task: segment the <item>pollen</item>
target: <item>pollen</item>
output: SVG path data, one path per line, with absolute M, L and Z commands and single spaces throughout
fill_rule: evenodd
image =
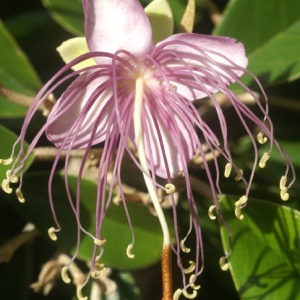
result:
M 136 256 L 132 253 L 133 245 L 132 244 L 129 244 L 126 251 L 126 255 L 130 258 L 132 259 Z
M 280 188 L 281 190 L 285 188 L 287 187 L 285 186 L 287 181 L 287 176 L 282 176 L 280 182 Z
M 4 165 L 8 165 L 12 163 L 13 161 L 13 159 L 11 158 L 7 159 L 0 159 L 0 164 Z
M 221 270 L 226 271 L 229 269 L 229 264 L 230 263 L 226 262 L 226 258 L 224 257 L 220 257 L 219 263 L 221 268 Z
M 185 253 L 189 253 L 191 250 L 191 249 L 185 246 L 185 239 L 184 239 L 180 241 L 180 246 L 181 250 Z
M 280 194 L 281 199 L 284 201 L 290 200 L 289 199 L 289 193 L 286 191 L 289 189 L 285 188 L 282 188 Z
M 257 140 L 260 144 L 264 144 L 266 143 L 268 139 L 261 130 L 257 135 Z
M 178 289 L 174 292 L 173 296 L 173 300 L 178 300 L 179 298 L 182 294 L 182 290 L 181 289 Z
M 22 192 L 20 188 L 17 188 L 15 192 L 20 203 L 25 203 L 25 199 Z
M 170 183 L 167 183 L 165 186 L 167 195 L 168 194 L 172 194 L 176 192 L 176 188 L 174 184 Z
M 61 277 L 64 282 L 68 284 L 72 281 L 71 280 L 69 276 L 68 275 L 68 268 L 69 267 L 66 266 L 62 267 L 61 272 Z
M 217 217 L 213 214 L 213 210 L 214 210 L 216 206 L 215 205 L 211 205 L 208 210 L 208 215 L 211 220 L 215 220 L 216 218 Z
M 195 262 L 193 261 L 189 261 L 190 266 L 187 268 L 183 270 L 185 274 L 188 274 L 194 271 L 195 269 Z
M 232 164 L 231 163 L 227 163 L 225 167 L 224 175 L 227 179 L 229 177 L 232 169 Z
M 261 168 L 265 168 L 267 160 L 271 157 L 270 156 L 266 151 L 261 158 L 259 163 L 259 167 Z
M 8 179 L 4 179 L 2 182 L 2 187 L 3 191 L 7 193 L 7 194 L 11 194 L 12 192 L 12 188 L 10 186 L 10 180 Z
M 83 287 L 79 286 L 77 288 L 77 296 L 79 300 L 88 300 L 88 297 L 83 297 L 82 292 L 82 288 Z
M 94 240 L 94 244 L 98 246 L 102 246 L 106 243 L 106 239 L 99 239 L 95 238 Z
M 185 289 L 183 292 L 183 295 L 188 299 L 195 299 L 197 295 L 197 291 L 193 289 L 193 290 L 192 294 L 188 293 Z
M 57 239 L 57 235 L 55 233 L 56 229 L 54 227 L 50 227 L 48 230 L 48 234 L 50 238 L 54 241 L 58 240 Z

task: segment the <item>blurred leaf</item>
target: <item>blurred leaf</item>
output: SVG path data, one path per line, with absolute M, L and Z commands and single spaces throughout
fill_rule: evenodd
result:
M 295 80 L 300 76 L 300 45 L 299 41 L 300 31 L 300 2 L 297 0 L 273 0 L 271 5 L 269 1 L 253 0 L 237 0 L 230 2 L 224 14 L 223 20 L 219 26 L 215 29 L 214 34 L 234 37 L 239 41 L 244 43 L 249 61 L 249 65 L 248 69 L 258 77 L 264 86 L 274 84 L 280 82 Z M 248 75 L 242 79 L 248 85 L 254 82 Z
M 237 289 L 240 295 L 241 299 L 257 299 L 264 300 L 287 299 L 300 300 L 299 288 L 300 266 L 300 212 L 296 211 L 284 206 L 273 204 L 268 202 L 249 200 L 248 206 L 243 209 L 243 213 L 245 217 L 242 221 L 238 220 L 234 217 L 234 201 L 229 198 L 221 201 L 221 208 L 225 218 L 232 232 L 232 248 L 233 252 L 229 259 L 231 273 Z M 229 252 L 228 239 L 228 233 L 224 226 L 221 229 L 221 234 L 225 251 Z
M 42 0 L 44 6 L 48 9 L 55 20 L 65 29 L 71 33 L 77 36 L 84 36 L 84 19 L 82 5 L 82 0 Z
M 19 105 L 11 102 L 0 96 L 0 108 L 1 106 L 0 114 L 0 118 L 14 118 L 23 117 L 26 113 L 28 108 L 24 106 Z
M 12 132 L 4 127 L 0 125 L 0 142 L 1 140 L 0 157 L 2 159 L 7 159 L 10 157 L 13 146 L 15 142 L 18 138 L 19 137 Z M 0 179 L 1 181 L 6 178 L 6 172 L 9 168 L 10 170 L 10 165 L 4 165 L 0 164 Z M 25 165 L 25 171 L 30 166 L 34 159 L 33 155 L 30 155 Z M 18 153 L 19 149 L 19 145 L 17 145 L 15 149 L 14 155 L 14 159 Z M 27 142 L 24 146 L 24 152 L 26 152 L 28 147 L 28 146 Z
M 6 87 L 14 91 L 30 96 L 34 95 L 36 91 L 41 87 L 41 83 L 38 77 L 27 58 L 18 47 L 18 46 L 13 38 L 6 29 L 0 20 L 0 43 L 1 47 L 0 64 L 0 83 Z
M 133 249 L 134 259 L 129 259 L 126 254 L 126 248 L 131 242 L 131 234 L 122 204 L 118 206 L 112 203 L 109 208 L 106 214 L 101 234 L 107 241 L 104 247 L 104 252 L 102 260 L 106 265 L 121 269 L 130 269 L 146 267 L 160 260 L 162 244 L 162 234 L 158 219 L 150 214 L 150 213 L 143 205 L 128 203 L 128 208 L 133 226 L 135 235 L 135 243 Z M 29 221 L 33 223 L 46 235 L 48 228 L 54 224 L 49 205 L 47 188 L 49 173 L 42 173 L 28 174 L 24 178 L 24 183 L 22 188 L 27 204 L 19 206 L 20 212 Z M 64 176 L 60 175 L 55 175 L 53 185 L 53 197 L 57 216 L 63 230 L 58 234 L 58 239 L 55 244 L 67 251 L 74 252 L 76 241 L 77 227 L 74 214 L 70 207 L 65 190 Z M 81 204 L 80 213 L 82 226 L 88 231 L 93 233 L 95 226 L 95 216 L 97 183 L 82 178 L 81 187 Z M 83 235 L 81 241 L 78 257 L 87 260 L 91 259 L 94 243 L 90 237 Z M 76 185 L 77 179 L 70 175 L 68 178 L 70 190 L 73 196 L 76 194 Z

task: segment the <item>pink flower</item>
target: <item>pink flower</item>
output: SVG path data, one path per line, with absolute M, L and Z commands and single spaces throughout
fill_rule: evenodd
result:
M 273 138 L 272 125 L 268 115 L 268 109 L 263 107 L 255 94 L 240 82 L 239 78 L 247 71 L 247 60 L 243 45 L 228 37 L 217 37 L 188 33 L 172 35 L 155 45 L 152 40 L 152 33 L 149 21 L 143 9 L 137 0 L 115 0 L 103 1 L 83 0 L 85 19 L 85 35 L 90 52 L 75 59 L 60 70 L 44 87 L 36 97 L 26 116 L 20 137 L 21 149 L 18 157 L 3 184 L 3 189 L 10 193 L 9 183 L 16 179 L 16 173 L 22 169 L 29 155 L 44 132 L 49 140 L 59 149 L 58 157 L 63 149 L 67 149 L 67 160 L 72 149 L 81 148 L 87 149 L 79 173 L 79 183 L 87 156 L 92 146 L 102 143 L 103 151 L 99 165 L 97 205 L 96 210 L 96 225 L 95 248 L 92 260 L 91 275 L 98 262 L 97 252 L 102 253 L 105 241 L 101 236 L 101 228 L 105 215 L 106 207 L 111 203 L 113 184 L 109 185 L 110 193 L 106 193 L 109 168 L 114 160 L 112 175 L 117 181 L 122 192 L 120 169 L 123 155 L 127 151 L 142 173 L 163 230 L 163 248 L 170 247 L 170 239 L 163 212 L 157 198 L 157 188 L 162 188 L 171 195 L 173 203 L 174 226 L 177 226 L 176 206 L 173 193 L 176 187 L 172 183 L 172 179 L 181 173 L 185 177 L 187 196 L 190 209 L 191 227 L 195 232 L 198 245 L 195 252 L 195 260 L 189 270 L 192 275 L 187 284 L 180 258 L 180 251 L 189 251 L 184 244 L 186 237 L 182 239 L 177 231 L 174 250 L 178 258 L 178 265 L 182 272 L 184 281 L 183 288 L 175 293 L 175 299 L 182 293 L 187 295 L 187 288 L 192 286 L 193 296 L 197 294 L 197 286 L 193 283 L 202 270 L 203 254 L 199 219 L 189 180 L 188 164 L 196 152 L 201 156 L 212 192 L 213 204 L 210 210 L 210 217 L 214 218 L 212 211 L 215 207 L 220 216 L 219 203 L 222 193 L 218 185 L 219 169 L 216 151 L 228 162 L 225 175 L 228 176 L 232 167 L 245 184 L 245 194 L 236 203 L 236 216 L 242 218 L 241 209 L 246 203 L 255 169 L 259 163 L 257 146 L 249 128 L 248 121 L 255 124 L 262 130 L 258 137 L 260 143 L 270 139 L 270 149 L 261 162 L 262 168 L 275 143 L 286 161 L 286 156 Z M 249 178 L 244 178 L 241 171 L 232 159 L 227 139 L 227 124 L 221 107 L 213 94 L 220 91 L 228 98 L 240 119 L 236 120 L 248 133 L 252 142 L 255 155 L 252 172 Z M 39 105 L 61 84 L 72 77 L 76 77 L 57 101 L 46 122 L 31 143 L 27 153 L 23 153 L 23 145 L 27 128 Z M 219 140 L 207 123 L 203 120 L 194 106 L 192 101 L 205 97 L 214 106 L 218 117 L 217 122 L 223 138 Z M 252 96 L 261 112 L 262 121 L 227 87 L 235 81 Z M 92 57 L 97 64 L 74 71 L 70 74 L 64 75 L 66 70 Z M 215 169 L 215 176 L 211 172 L 205 155 L 204 146 L 211 152 Z M 52 203 L 51 188 L 52 178 L 57 165 L 58 156 L 53 165 L 49 183 L 49 196 Z M 284 198 L 288 197 L 286 182 L 287 171 L 280 187 Z M 50 235 L 55 239 L 55 232 L 61 229 L 55 215 L 57 229 L 50 229 Z M 164 178 L 168 184 L 163 187 L 156 181 L 156 176 Z M 128 140 L 140 157 L 137 160 L 128 146 Z M 128 246 L 128 255 L 132 257 L 131 251 L 133 244 Z M 121 196 L 126 210 L 126 202 L 121 191 Z M 21 186 L 17 190 L 17 195 L 21 196 Z M 222 266 L 226 269 L 226 264 L 222 258 Z M 78 231 L 82 230 L 79 222 Z M 287 160 L 287 170 L 290 164 Z M 168 294 L 164 299 L 170 299 Z M 201 139 L 197 132 L 201 133 Z

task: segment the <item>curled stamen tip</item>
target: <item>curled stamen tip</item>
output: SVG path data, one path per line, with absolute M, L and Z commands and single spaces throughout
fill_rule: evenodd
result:
M 259 162 L 259 166 L 260 168 L 264 168 L 266 165 L 267 160 L 271 157 L 270 156 L 266 151 L 261 158 Z
M 221 268 L 221 270 L 226 271 L 229 269 L 229 264 L 230 263 L 226 262 L 226 258 L 224 257 L 220 257 L 219 263 Z
M 18 176 L 17 176 L 14 174 L 13 173 L 11 170 L 7 170 L 6 172 L 6 176 L 8 180 L 12 183 L 17 183 L 18 181 Z
M 4 165 L 8 165 L 12 163 L 13 162 L 13 158 L 8 158 L 10 159 L 0 159 L 0 164 Z
M 20 203 L 25 203 L 25 199 L 22 192 L 20 188 L 17 188 L 15 192 Z
M 283 201 L 285 201 L 289 200 L 289 193 L 287 192 L 287 188 L 283 188 L 285 189 L 281 189 L 280 196 Z
M 55 233 L 56 229 L 53 227 L 52 227 L 48 229 L 48 234 L 50 238 L 54 241 L 58 240 L 57 239 L 57 235 Z
M 237 206 L 235 209 L 235 217 L 236 215 L 237 219 L 242 220 L 244 219 L 244 215 L 242 214 L 241 213 L 241 206 Z
M 189 283 L 190 283 L 192 288 L 195 290 L 198 290 L 202 287 L 199 285 L 195 285 L 194 282 L 195 278 L 195 274 L 193 274 L 190 276 Z
M 168 183 L 165 185 L 166 191 L 167 194 L 171 194 L 176 192 L 176 188 L 174 184 L 170 183 Z
M 185 239 L 184 239 L 180 241 L 180 246 L 181 250 L 185 253 L 189 253 L 191 250 L 191 249 L 185 246 Z
M 132 259 L 135 257 L 133 253 L 132 254 L 133 245 L 131 244 L 129 244 L 126 251 L 127 256 Z
M 280 180 L 280 188 L 281 190 L 285 188 L 287 187 L 285 187 L 287 180 L 287 176 L 282 176 Z
M 269 139 L 265 136 L 264 135 L 264 134 L 261 130 L 257 135 L 257 141 L 261 144 L 265 144 L 268 140 Z
M 105 238 L 101 239 L 99 239 L 95 238 L 94 240 L 94 244 L 96 244 L 98 246 L 102 246 L 106 243 L 106 239 Z
M 5 193 L 10 194 L 12 193 L 12 188 L 10 186 L 10 181 L 8 179 L 4 179 L 2 182 L 2 189 Z
M 188 299 L 195 299 L 197 295 L 197 291 L 193 289 L 193 290 L 192 294 L 190 294 L 185 290 L 183 291 L 183 295 Z
M 79 286 L 77 288 L 77 296 L 79 300 L 88 300 L 88 297 L 83 297 L 82 292 L 82 288 L 83 287 Z
M 231 163 L 227 163 L 225 167 L 224 176 L 224 177 L 228 178 L 230 175 L 232 168 L 232 164 Z
M 183 291 L 181 289 L 178 289 L 174 292 L 173 296 L 173 300 L 178 300 L 180 296 L 181 296 Z
M 188 274 L 194 271 L 195 269 L 196 264 L 195 263 L 194 261 L 189 261 L 190 265 L 188 268 L 184 269 L 183 270 L 184 273 L 187 274 Z
M 68 272 L 68 268 L 69 267 L 65 266 L 63 267 L 62 267 L 61 271 L 61 275 L 62 279 L 65 283 L 69 284 L 71 281 L 70 276 L 69 278 L 68 274 L 67 270 Z
M 216 218 L 217 217 L 213 214 L 213 210 L 214 210 L 216 206 L 215 205 L 211 205 L 209 208 L 208 213 L 208 215 L 211 220 L 215 220 Z
M 241 169 L 239 169 L 239 174 L 238 172 L 235 178 L 235 181 L 238 181 L 242 179 L 243 175 L 243 170 Z

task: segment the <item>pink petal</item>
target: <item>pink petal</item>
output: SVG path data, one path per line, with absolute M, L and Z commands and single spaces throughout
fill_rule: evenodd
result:
M 201 69 L 208 71 L 208 67 L 203 64 L 205 60 L 211 70 L 209 71 L 210 75 L 206 76 L 207 80 L 216 80 L 214 72 L 217 72 L 222 80 L 221 84 L 230 85 L 243 75 L 248 63 L 244 47 L 242 43 L 237 43 L 235 39 L 227 37 L 211 36 L 205 35 L 184 33 L 173 35 L 156 45 L 163 48 L 175 51 L 183 56 L 186 63 L 198 68 L 199 75 L 206 74 L 201 72 Z M 191 88 L 185 84 L 170 81 L 175 86 L 178 93 L 191 100 L 202 98 L 207 96 L 207 92 Z M 204 84 L 204 91 L 206 88 L 208 92 L 214 93 L 218 91 L 219 89 L 209 84 Z M 173 68 L 180 65 L 172 62 L 169 64 L 167 63 L 166 67 Z M 197 60 L 186 58 L 189 55 L 195 55 L 199 58 Z M 218 65 L 216 65 L 209 61 L 204 57 L 206 55 Z M 183 45 L 182 41 L 190 44 L 190 46 Z M 196 70 L 193 74 L 197 74 Z
M 118 50 L 126 50 L 139 57 L 140 57 L 150 52 L 154 46 L 152 39 L 152 30 L 148 18 L 139 2 L 136 0 L 84 0 L 85 26 L 85 34 L 90 51 L 102 51 L 112 53 L 114 53 Z
M 49 125 L 46 130 L 47 137 L 55 146 L 60 147 L 63 143 L 65 148 L 69 147 L 72 143 L 72 148 L 83 148 L 87 146 L 96 123 L 97 122 L 96 136 L 93 139 L 92 145 L 96 144 L 102 141 L 106 138 L 107 121 L 113 107 L 112 105 L 107 105 L 108 101 L 112 95 L 111 91 L 107 91 L 101 94 L 101 96 L 96 98 L 92 96 L 92 93 L 100 86 L 104 79 L 100 78 L 91 82 L 86 80 L 87 73 L 79 76 L 68 88 L 63 94 L 52 109 L 47 121 Z M 98 117 L 100 121 L 96 121 Z M 71 95 L 69 91 L 73 92 Z M 69 137 L 66 136 L 71 133 Z

